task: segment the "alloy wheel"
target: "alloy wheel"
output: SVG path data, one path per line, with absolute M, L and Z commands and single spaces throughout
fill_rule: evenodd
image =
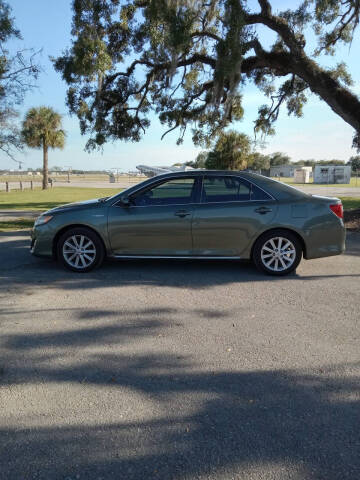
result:
M 294 264 L 296 257 L 296 249 L 293 243 L 288 239 L 280 236 L 269 239 L 265 242 L 261 249 L 261 260 L 264 266 L 268 269 L 275 272 L 281 272 L 287 270 Z
M 84 235 L 73 235 L 64 242 L 62 250 L 64 260 L 72 267 L 76 269 L 83 269 L 87 268 L 95 262 L 96 256 L 96 248 L 94 243 L 91 239 Z

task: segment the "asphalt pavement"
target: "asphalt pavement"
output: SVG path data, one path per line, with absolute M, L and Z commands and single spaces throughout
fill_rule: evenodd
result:
M 32 258 L 29 253 L 29 241 L 23 232 L 9 232 L 0 235 L 0 480 L 149 480 L 274 480 L 358 480 L 360 476 L 360 348 L 360 234 L 353 233 L 348 236 L 346 255 L 302 262 L 295 275 L 279 279 L 259 274 L 249 262 L 201 261 L 122 261 L 105 263 L 102 268 L 89 274 L 65 272 L 54 261 Z

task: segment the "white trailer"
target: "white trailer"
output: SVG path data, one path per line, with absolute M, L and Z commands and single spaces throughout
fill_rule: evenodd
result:
M 351 177 L 351 166 L 331 165 L 326 166 L 316 165 L 314 171 L 314 183 L 323 184 L 349 184 Z
M 294 183 L 310 183 L 310 177 L 312 173 L 312 167 L 298 167 L 300 168 L 296 168 L 294 175 Z

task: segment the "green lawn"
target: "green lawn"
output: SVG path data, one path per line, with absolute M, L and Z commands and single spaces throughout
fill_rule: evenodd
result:
M 355 209 L 359 209 L 360 207 L 360 197 L 339 197 L 342 201 L 344 209 L 344 210 Z
M 29 210 L 34 210 L 43 211 L 57 206 L 62 204 L 113 195 L 121 191 L 121 189 L 105 189 L 87 188 L 65 187 L 55 187 L 46 191 L 39 190 L 13 191 L 9 193 L 4 192 L 0 192 L 0 209 Z M 356 208 L 360 208 L 360 198 L 354 197 L 341 197 L 345 209 Z
M 34 219 L 24 218 L 20 218 L 16 220 L 0 221 L 0 232 L 3 232 L 19 230 L 28 229 L 32 228 L 34 223 Z
M 12 191 L 8 193 L 4 192 L 0 192 L 0 209 L 29 210 L 36 210 L 43 211 L 63 204 L 114 195 L 123 189 L 108 189 L 65 187 L 55 187 L 44 191 L 40 189 L 20 191 Z

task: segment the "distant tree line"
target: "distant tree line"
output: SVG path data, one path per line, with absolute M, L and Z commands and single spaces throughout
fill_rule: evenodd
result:
M 347 163 L 347 165 L 351 165 L 352 169 L 353 172 L 360 173 L 360 155 L 356 155 L 358 156 L 352 156 Z
M 233 131 L 221 132 L 212 150 L 200 152 L 197 156 L 194 161 L 188 161 L 186 165 L 196 168 L 216 169 L 225 170 L 240 170 L 248 168 L 257 171 L 269 170 L 270 167 L 290 164 L 300 166 L 331 165 L 345 165 L 345 161 L 337 159 L 325 160 L 306 159 L 293 162 L 290 156 L 282 152 L 276 152 L 269 154 L 263 154 L 254 150 L 250 137 L 244 134 Z M 352 166 L 352 172 L 360 171 L 360 155 L 351 157 L 346 164 Z

